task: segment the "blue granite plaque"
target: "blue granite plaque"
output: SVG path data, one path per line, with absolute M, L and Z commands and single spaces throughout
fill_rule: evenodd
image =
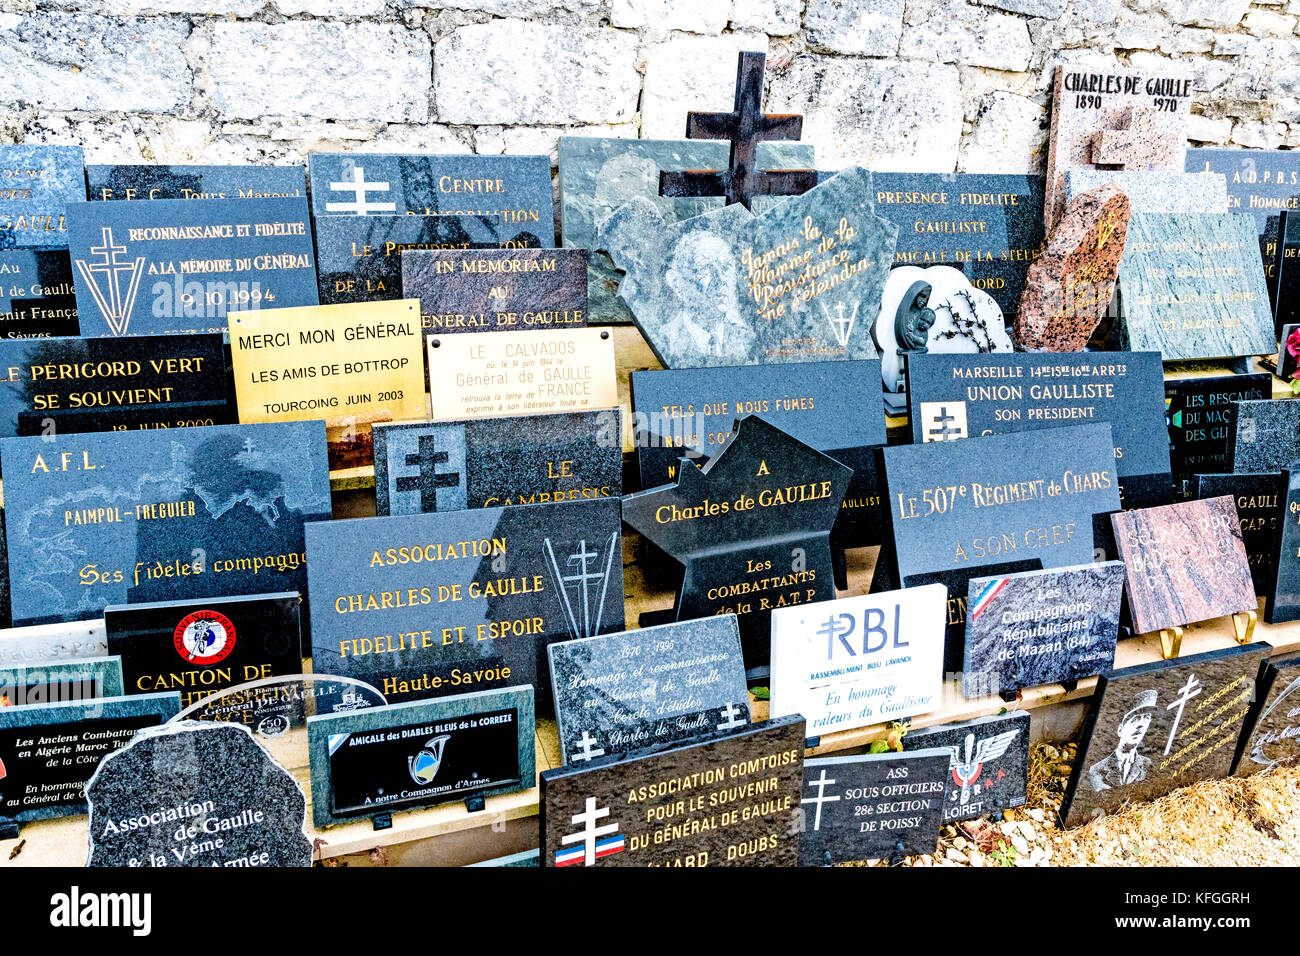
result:
M 90 701 L 0 708 L 0 765 L 6 772 L 0 779 L 0 816 L 25 821 L 84 814 L 87 810 L 84 788 L 103 757 L 127 745 L 139 729 L 161 725 L 180 711 L 179 695 L 173 693 L 99 698 Z
M 1118 284 L 1122 348 L 1133 351 L 1159 350 L 1166 361 L 1272 354 L 1276 343 L 1253 219 L 1243 214 L 1224 213 L 1178 214 L 1138 213 L 1131 215 Z
M 641 487 L 650 488 L 676 480 L 683 455 L 701 464 L 728 444 L 736 417 L 753 412 L 802 442 L 853 469 L 847 493 L 833 531 L 833 539 L 844 546 L 855 547 L 879 544 L 882 519 L 874 449 L 886 443 L 883 405 L 871 405 L 879 391 L 880 361 L 866 360 L 631 372 L 631 393 Z
M 885 447 L 882 451 L 888 522 L 880 559 L 888 570 L 885 582 L 878 567 L 872 590 L 943 582 L 949 589 L 949 610 L 944 669 L 948 674 L 961 670 L 969 578 L 1085 564 L 1114 544 L 1106 529 L 1108 515 L 1120 509 L 1111 425 L 1096 423 L 947 442 Z
M 121 658 L 116 655 L 67 660 L 35 662 L 14 666 L 0 666 L 0 708 L 64 703 L 122 696 L 124 683 Z
M 292 198 L 306 196 L 305 166 L 300 165 L 273 166 L 251 165 L 168 165 L 134 164 L 103 165 L 93 164 L 86 167 L 89 200 L 226 199 Z
M 79 328 L 71 261 L 66 249 L 0 249 L 0 339 L 79 335 Z
M 893 264 L 914 266 L 949 265 L 962 270 L 975 288 L 984 290 L 993 297 L 1004 314 L 1009 315 L 1017 309 L 1029 266 L 1040 255 L 1044 242 L 1043 210 L 1044 177 L 1018 174 L 975 174 L 873 172 L 876 213 L 895 224 L 899 230 Z
M 907 365 L 909 406 L 913 442 L 924 443 L 1061 426 L 1074 423 L 1109 422 L 1115 442 L 1115 469 L 1119 479 L 1121 502 L 1126 509 L 1171 503 L 1173 495 L 1168 444 L 1162 405 L 1163 363 L 1159 352 L 1123 353 L 1032 353 L 961 355 L 933 353 L 910 356 Z
M 332 517 L 323 422 L 297 422 L 0 439 L 0 456 L 4 469 L 5 512 L 14 623 L 27 624 L 96 618 L 107 605 L 305 589 L 303 524 Z
M 86 199 L 82 146 L 26 144 L 0 145 L 0 249 L 29 248 L 59 249 L 69 247 L 67 206 Z
M 400 215 L 318 216 L 314 224 L 319 263 L 319 289 L 321 301 L 328 304 L 407 298 L 402 289 L 402 255 L 410 250 L 528 249 L 553 245 L 551 230 L 538 231 L 535 224 L 521 225 L 486 216 Z
M 543 697 L 549 688 L 544 649 L 548 643 L 620 631 L 624 628 L 622 557 L 619 500 L 612 499 L 312 523 L 307 529 L 313 672 L 357 678 L 376 687 L 391 703 L 531 683 Z
M 374 426 L 376 508 L 379 515 L 430 512 L 620 497 L 622 490 L 622 447 L 619 409 L 504 418 L 475 419 L 443 423 L 410 422 L 378 423 Z
M 599 226 L 614 210 L 632 198 L 643 198 L 655 204 L 666 222 L 675 222 L 723 207 L 724 197 L 671 198 L 659 196 L 660 173 L 683 170 L 727 168 L 730 148 L 726 142 L 705 140 L 659 140 L 561 136 L 558 147 L 561 224 L 564 246 L 593 250 L 589 262 L 589 306 L 593 324 L 630 323 L 633 318 L 616 294 L 621 274 L 601 249 L 596 237 Z M 759 142 L 755 161 L 760 170 L 815 168 L 813 145 L 795 142 Z M 755 196 L 752 207 L 759 213 L 785 197 Z
M 553 644 L 548 649 L 561 752 L 565 763 L 574 765 L 600 757 L 624 756 L 640 750 L 678 743 L 713 731 L 737 729 L 749 723 L 751 716 L 737 621 L 732 613 Z
M 554 216 L 549 157 L 543 156 L 495 156 L 367 153 L 311 153 L 308 158 L 313 217 L 392 215 L 463 217 L 476 220 L 485 226 L 497 223 L 500 229 L 528 230 L 545 239 L 544 246 L 554 245 Z
M 328 827 L 367 816 L 528 789 L 536 785 L 534 695 L 532 687 L 516 686 L 307 718 L 314 825 Z
M 183 332 L 225 331 L 227 312 L 317 305 L 316 276 L 306 201 L 301 198 L 217 200 L 155 200 L 148 202 L 85 202 L 69 205 L 70 241 L 81 333 L 88 336 L 115 336 Z
M 230 391 L 222 335 L 210 334 L 108 338 L 80 338 L 0 339 L 0 437 L 232 424 L 239 419 Z
M 1187 149 L 1185 167 L 1188 172 L 1216 172 L 1225 175 L 1228 194 L 1227 211 L 1252 215 L 1255 221 L 1262 261 L 1267 276 L 1271 279 L 1276 275 L 1280 214 L 1285 211 L 1300 212 L 1300 153 L 1294 150 L 1273 149 L 1269 150 L 1203 147 Z

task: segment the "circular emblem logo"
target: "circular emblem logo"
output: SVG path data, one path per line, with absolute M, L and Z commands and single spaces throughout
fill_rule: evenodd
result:
M 204 666 L 218 663 L 229 655 L 235 647 L 236 635 L 234 626 L 230 619 L 216 611 L 208 610 L 199 610 L 185 616 L 178 624 L 174 633 L 174 646 L 181 657 L 190 663 Z

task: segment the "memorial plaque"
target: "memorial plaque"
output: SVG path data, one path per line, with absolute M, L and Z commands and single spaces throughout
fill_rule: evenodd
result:
M 572 766 L 604 756 L 625 756 L 636 751 L 677 743 L 718 730 L 732 730 L 747 725 L 751 717 L 736 616 L 730 614 L 553 644 L 548 648 L 562 759 Z
M 1294 387 L 1294 383 L 1300 378 L 1300 324 L 1289 324 L 1283 326 L 1281 331 L 1279 351 L 1275 361 L 1278 378 Z
M 1227 457 L 1233 473 L 1276 472 L 1300 463 L 1300 400 L 1239 400 L 1227 411 L 1226 426 L 1228 441 Z
M 620 497 L 622 489 L 622 451 L 619 409 L 596 411 L 437 423 L 420 422 L 379 424 L 374 427 L 376 507 L 379 516 Z
M 408 251 L 447 250 L 526 250 L 551 245 L 551 230 L 539 239 L 533 226 L 508 225 L 486 217 L 399 214 L 376 216 L 320 216 L 314 221 L 319 274 L 319 292 L 322 303 L 334 304 L 402 298 L 402 260 Z
M 948 769 L 948 753 L 940 748 L 923 751 L 806 759 L 801 806 L 803 825 L 799 837 L 799 866 L 806 867 L 882 858 L 899 861 L 905 856 L 935 853 L 944 809 L 943 797 Z
M 306 799 L 296 779 L 243 727 L 185 721 L 143 731 L 126 746 L 103 759 L 85 789 L 89 807 L 90 842 L 87 867 L 311 867 L 313 846 L 304 833 Z
M 1238 744 L 1234 773 L 1239 776 L 1246 776 L 1277 766 L 1293 766 L 1300 755 L 1300 660 L 1300 653 L 1266 659 L 1261 663 L 1253 702 Z
M 682 469 L 676 483 L 623 498 L 623 521 L 684 566 L 685 573 L 673 612 L 677 621 L 729 612 L 739 616 L 747 669 L 757 669 L 768 663 L 770 610 L 835 598 L 829 535 L 845 494 L 852 471 L 753 414 L 739 419 L 734 438 L 702 468 Z
M 1271 649 L 1265 642 L 1256 643 L 1116 670 L 1099 677 L 1075 765 L 1059 813 L 1066 827 L 1074 827 L 1114 811 L 1125 803 L 1151 800 L 1197 781 L 1224 777 L 1231 771 L 1238 739 L 1249 710 L 1260 665 Z
M 312 153 L 307 156 L 313 215 L 316 219 L 340 216 L 433 216 L 457 219 L 464 227 L 526 231 L 544 241 L 528 244 L 551 246 L 554 240 L 554 216 L 549 157 L 543 156 L 494 156 L 366 153 Z
M 630 200 L 603 222 L 600 238 L 616 266 L 628 273 L 618 289 L 648 343 L 666 368 L 683 368 L 877 358 L 871 334 L 894 249 L 897 227 L 875 214 L 871 173 L 853 166 L 799 196 L 792 197 L 757 216 L 739 204 L 669 225 L 649 200 Z
M 584 249 L 538 249 L 480 250 L 412 250 L 402 254 L 401 288 L 406 297 L 419 299 L 423 327 L 428 333 L 451 333 L 575 328 L 587 326 L 587 272 L 588 252 Z
M 921 443 L 1009 433 L 1081 422 L 1108 422 L 1115 442 L 1115 464 L 1122 506 L 1132 508 L 1168 503 L 1173 499 L 1169 455 L 1161 402 L 1163 367 L 1159 352 L 1108 354 L 1096 353 L 1030 353 L 965 355 L 923 354 L 908 358 L 908 392 L 913 442 Z
M 1166 380 L 1164 388 L 1172 474 L 1179 494 L 1188 494 L 1187 482 L 1193 474 L 1230 471 L 1228 420 L 1229 411 L 1238 401 L 1269 398 L 1271 394 L 1270 378 L 1266 373 Z
M 0 339 L 74 336 L 79 334 L 71 261 L 67 249 L 0 249 Z
M 303 523 L 331 518 L 331 502 L 322 423 L 305 422 L 0 439 L 0 458 L 5 468 L 5 513 L 14 621 L 17 625 L 98 617 L 107 605 L 305 589 Z
M 1188 172 L 1215 172 L 1225 175 L 1228 198 L 1226 211 L 1252 214 L 1255 220 L 1262 260 L 1268 279 L 1276 279 L 1279 242 L 1279 221 L 1281 212 L 1300 210 L 1300 155 L 1293 150 L 1271 150 L 1203 147 L 1187 149 L 1186 168 Z M 1271 295 L 1274 287 L 1271 280 L 1269 286 Z
M 1274 584 L 1267 594 L 1265 618 L 1269 623 L 1280 623 L 1300 619 L 1300 467 L 1284 473 L 1286 488 L 1282 532 L 1279 537 L 1277 566 Z
M 1030 264 L 1039 256 L 1045 239 L 1043 223 L 1044 181 L 1040 175 L 998 174 L 872 172 L 877 214 L 898 226 L 898 239 L 893 264 L 916 266 L 949 265 L 962 270 L 974 286 L 992 295 L 1005 315 L 1015 312 Z
M 229 312 L 317 305 L 316 276 L 306 202 L 300 198 L 228 200 L 156 200 L 149 202 L 81 202 L 68 206 L 69 241 L 81 334 L 88 336 L 117 336 L 183 332 L 224 332 Z
M 327 827 L 364 817 L 532 788 L 536 784 L 534 696 L 532 687 L 516 686 L 307 718 L 315 826 Z
M 968 583 L 964 663 L 962 670 L 963 695 L 968 698 L 1008 693 L 1024 688 L 1071 681 L 1098 674 L 1112 667 L 1117 640 L 1124 578 L 1124 562 L 1112 561 L 1044 571 L 1031 571 L 993 577 L 972 577 Z
M 1073 566 L 1090 562 L 1112 543 L 1105 517 L 1120 508 L 1111 425 L 1096 423 L 970 439 L 953 444 L 931 443 L 887 447 L 882 451 L 889 519 L 880 558 L 889 570 L 888 586 L 909 588 L 932 583 L 945 583 L 949 593 L 944 672 L 961 670 L 966 616 L 965 598 L 970 578 Z
M 224 347 L 220 334 L 137 336 L 122 339 L 70 337 L 0 340 L 0 368 L 5 376 L 0 386 L 0 437 L 191 427 L 234 423 L 238 414 L 229 388 Z
M 270 166 L 266 165 L 215 165 L 93 164 L 86 167 L 88 199 L 93 200 L 226 199 L 297 198 L 306 196 L 306 171 L 303 165 Z
M 682 456 L 697 460 L 718 453 L 729 442 L 737 415 L 756 414 L 806 444 L 853 469 L 853 475 L 831 539 L 849 548 L 879 544 L 882 515 L 873 449 L 886 443 L 883 409 L 871 406 L 880 378 L 879 362 L 868 360 L 630 372 L 631 387 L 641 488 L 649 488 L 676 480 Z
M 725 203 L 724 197 L 660 197 L 659 192 L 661 171 L 717 169 L 728 164 L 729 148 L 726 142 L 702 140 L 661 140 L 560 136 L 558 150 L 561 226 L 564 246 L 593 250 L 588 262 L 590 315 L 594 323 L 632 323 L 632 317 L 616 294 L 622 274 L 601 249 L 596 237 L 600 223 L 624 203 L 637 197 L 652 202 L 666 222 L 672 223 L 721 208 Z M 758 170 L 790 169 L 812 169 L 815 165 L 813 145 L 795 142 L 759 142 L 755 156 Z M 755 196 L 752 208 L 758 213 L 781 201 L 784 197 Z
M 1276 543 L 1284 518 L 1285 483 L 1281 473 L 1244 473 L 1240 474 L 1205 474 L 1195 476 L 1195 499 L 1205 499 L 1226 496 L 1233 497 L 1241 528 L 1243 543 L 1248 557 L 1255 594 L 1262 595 L 1269 593 L 1276 571 L 1277 554 Z
M 515 416 L 609 408 L 618 405 L 613 342 L 609 329 L 581 328 L 432 336 L 428 337 L 428 362 L 433 421 L 450 421 L 469 418 Z
M 539 849 L 532 849 L 475 863 L 464 864 L 468 867 L 517 868 L 539 868 Z
M 414 299 L 288 309 L 269 309 L 230 316 L 230 344 L 235 389 L 242 423 L 325 420 L 332 469 L 373 464 L 372 427 L 376 422 L 426 418 L 421 336 L 417 304 Z
M 941 748 L 950 756 L 942 822 L 953 823 L 989 814 L 999 815 L 1005 810 L 1026 804 L 1030 734 L 1030 714 L 1024 710 L 909 731 L 903 738 L 905 752 Z
M 376 687 L 391 703 L 531 683 L 544 698 L 549 686 L 544 646 L 555 641 L 588 637 L 624 630 L 621 533 L 618 499 L 610 499 L 312 523 L 307 530 L 313 672 L 357 678 Z
M 73 660 L 37 662 L 9 666 L 0 663 L 0 708 L 22 706 L 70 703 L 108 697 L 120 697 L 123 693 L 123 671 L 120 657 L 106 656 Z
M 1281 340 L 1291 347 L 1284 349 L 1290 357 L 1289 367 L 1293 376 L 1300 343 L 1296 338 L 1296 323 L 1300 323 L 1300 211 L 1286 214 L 1282 238 L 1277 255 L 1277 277 L 1270 285 L 1270 293 L 1275 299 L 1275 327 Z M 1289 378 L 1278 372 L 1285 381 Z M 1284 363 L 1279 361 L 1279 371 Z
M 35 665 L 46 663 L 108 656 L 103 618 L 88 621 L 30 626 L 0 630 L 0 666 Z
M 1252 220 L 1242 214 L 1166 214 L 1142 213 L 1131 216 L 1118 285 L 1123 347 L 1131 351 L 1159 350 L 1166 361 L 1272 354 L 1276 342 Z
M 266 678 L 303 673 L 298 592 L 283 592 L 272 594 L 111 606 L 104 610 L 106 634 L 110 652 L 121 657 L 127 694 L 177 691 L 185 708 L 230 687 Z
M 1147 633 L 1257 608 L 1257 601 L 1234 499 L 1230 495 L 1120 513 L 1111 516 L 1120 557 L 1125 561 L 1127 599 L 1135 632 Z
M 911 589 L 857 596 L 772 611 L 770 713 L 775 717 L 797 714 L 804 716 L 810 736 L 895 721 L 941 708 L 943 682 L 943 648 L 947 591 L 940 583 Z
M 795 866 L 799 842 L 794 824 L 801 797 L 805 727 L 801 718 L 789 717 L 763 722 L 735 731 L 721 731 L 672 749 L 541 773 L 542 866 Z
M 66 213 L 69 204 L 84 201 L 86 196 L 82 146 L 31 144 L 0 144 L 0 249 L 63 249 L 69 246 L 69 228 Z
M 138 730 L 163 723 L 178 713 L 180 706 L 177 694 L 158 694 L 127 697 L 103 697 L 89 701 L 0 708 L 0 765 L 6 772 L 0 779 L 0 817 L 26 821 L 83 814 L 87 811 L 85 787 L 99 762 L 110 753 L 126 745 Z
M 1128 199 L 1133 213 L 1217 213 L 1229 210 L 1225 176 L 1217 173 L 1196 173 L 1166 170 L 1148 170 L 1142 171 L 1083 169 L 1066 172 L 1066 200 L 1067 204 L 1079 195 L 1110 184 L 1118 187 Z
M 1193 93 L 1193 77 L 1173 64 L 1151 71 L 1122 67 L 1108 59 L 1094 58 L 1056 67 L 1053 80 L 1045 207 L 1046 225 L 1054 225 L 1065 206 L 1065 173 L 1072 170 L 1114 167 L 1142 170 L 1160 169 L 1182 171 L 1185 164 L 1187 127 Z

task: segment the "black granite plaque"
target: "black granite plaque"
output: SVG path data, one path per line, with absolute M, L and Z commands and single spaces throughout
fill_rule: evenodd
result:
M 1233 473 L 1251 473 L 1277 471 L 1300 464 L 1300 401 L 1288 400 L 1248 400 L 1237 402 L 1228 410 L 1226 424 L 1228 439 L 1228 459 Z
M 1275 324 L 1279 332 L 1288 324 L 1300 322 L 1300 210 L 1287 212 L 1283 217 L 1279 247 L 1277 253 L 1276 266 L 1277 276 L 1271 287 L 1275 297 L 1274 306 Z M 1297 194 L 1292 201 L 1300 204 L 1300 186 L 1296 186 Z
M 180 710 L 179 697 L 174 693 L 95 699 L 88 702 L 6 707 L 0 709 L 0 817 L 26 821 L 86 813 L 85 786 L 102 757 L 126 745 L 138 730 L 163 723 Z
M 624 630 L 622 554 L 618 499 L 605 499 L 309 523 L 307 530 L 308 580 L 314 672 L 356 678 L 374 685 L 391 703 L 529 683 L 549 703 L 545 648 L 548 643 Z
M 949 588 L 949 611 L 944 670 L 949 674 L 961 669 L 966 616 L 965 599 L 970 578 L 1077 565 L 1091 562 L 1113 545 L 1105 517 L 1120 508 L 1111 425 L 1099 423 L 967 439 L 962 441 L 885 447 L 882 453 L 889 521 L 881 554 L 891 587 L 941 583 Z M 882 570 L 878 568 L 872 590 L 882 589 Z
M 1066 826 L 1073 827 L 1120 808 L 1124 803 L 1150 800 L 1196 781 L 1226 776 L 1232 768 L 1237 743 L 1253 697 L 1259 666 L 1271 649 L 1267 643 L 1257 643 L 1116 670 L 1099 678 L 1074 769 L 1060 811 Z
M 79 328 L 71 262 L 67 249 L 0 249 L 0 339 L 79 335 Z
M 306 193 L 306 169 L 300 165 L 272 166 L 246 165 L 155 165 L 133 164 L 103 165 L 87 165 L 88 199 L 93 200 L 220 199 L 243 199 L 304 197 Z
M 1273 582 L 1277 564 L 1277 539 L 1283 523 L 1285 484 L 1281 473 L 1244 473 L 1240 474 L 1202 474 L 1194 477 L 1196 499 L 1206 499 L 1228 495 L 1234 498 L 1256 595 L 1268 594 Z
M 400 256 L 403 297 L 419 299 L 423 326 L 427 332 L 452 333 L 586 327 L 588 250 L 515 248 L 466 250 L 409 250 Z
M 542 866 L 795 866 L 798 858 L 798 815 L 801 796 L 805 727 L 802 717 L 784 717 L 735 731 L 717 732 L 680 747 L 541 773 Z
M 736 617 L 730 614 L 553 644 L 548 648 L 561 751 L 565 764 L 575 765 L 603 756 L 622 756 L 638 750 L 678 743 L 712 731 L 739 728 L 749 723 L 751 717 Z
M 1284 472 L 1285 492 L 1282 519 L 1283 525 L 1279 540 L 1276 572 L 1272 588 L 1268 591 L 1265 610 L 1265 619 L 1270 623 L 1278 623 L 1300 619 L 1300 467 Z
M 819 866 L 881 858 L 900 860 L 903 856 L 933 853 L 936 849 L 944 808 L 945 779 L 948 775 L 949 754 L 940 747 L 910 752 L 809 759 L 805 761 L 798 866 Z
M 902 740 L 906 751 L 941 748 L 949 755 L 949 770 L 944 799 L 943 822 L 950 823 L 1022 806 L 1027 799 L 1030 715 L 1024 710 L 909 731 Z
M 112 338 L 55 338 L 0 340 L 0 437 L 232 424 L 239 420 L 230 388 L 221 334 L 195 334 Z
M 645 371 L 632 371 L 630 379 L 641 488 L 650 488 L 676 480 L 683 455 L 699 464 L 727 446 L 736 416 L 754 413 L 813 448 L 854 470 L 846 496 L 832 531 L 832 542 L 847 548 L 879 544 L 882 519 L 874 449 L 886 443 L 883 408 L 871 405 L 881 377 L 879 360 L 844 361 Z
M 1269 398 L 1271 391 L 1270 376 L 1262 373 L 1168 380 L 1165 384 L 1165 405 L 1169 436 L 1171 468 L 1177 491 L 1186 496 L 1192 494 L 1188 481 L 1192 475 L 1202 473 L 1223 473 L 1231 470 L 1231 460 L 1228 456 L 1228 410 L 1236 401 Z
M 444 511 L 620 497 L 622 489 L 621 415 L 618 409 L 504 418 L 473 419 L 443 423 L 409 422 L 374 425 L 376 505 L 378 515 Z
M 1300 756 L 1300 654 L 1292 654 L 1268 659 L 1261 664 L 1256 686 L 1255 697 L 1238 745 L 1234 773 L 1239 776 L 1247 776 L 1272 767 L 1293 765 Z
M 303 673 L 298 592 L 284 592 L 272 594 L 106 607 L 104 613 L 109 652 L 122 657 L 126 694 L 178 691 L 184 707 L 236 685 L 272 677 Z
M 1109 422 L 1115 442 L 1115 470 L 1119 480 L 1121 503 L 1127 509 L 1170 503 L 1173 493 L 1168 446 L 1161 406 L 1163 367 L 1159 352 L 1128 352 L 1124 353 L 1029 353 L 965 355 L 934 353 L 911 356 L 907 364 L 908 399 L 913 442 L 924 443 L 1093 422 Z
M 755 414 L 739 419 L 734 438 L 702 468 L 681 469 L 676 483 L 623 498 L 623 520 L 686 567 L 675 610 L 677 620 L 734 612 L 739 618 L 746 665 L 750 670 L 768 665 L 771 609 L 835 598 L 829 536 L 851 477 L 850 469 L 794 438 Z

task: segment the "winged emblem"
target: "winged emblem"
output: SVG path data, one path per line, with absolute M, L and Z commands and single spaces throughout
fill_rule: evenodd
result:
M 1019 733 L 1019 729 L 1009 731 L 976 741 L 974 732 L 968 733 L 964 742 L 964 753 L 961 745 L 954 745 L 947 747 L 950 758 L 950 769 L 953 779 L 961 788 L 960 803 L 969 802 L 971 785 L 979 779 L 984 764 L 1000 757 L 1006 752 Z

